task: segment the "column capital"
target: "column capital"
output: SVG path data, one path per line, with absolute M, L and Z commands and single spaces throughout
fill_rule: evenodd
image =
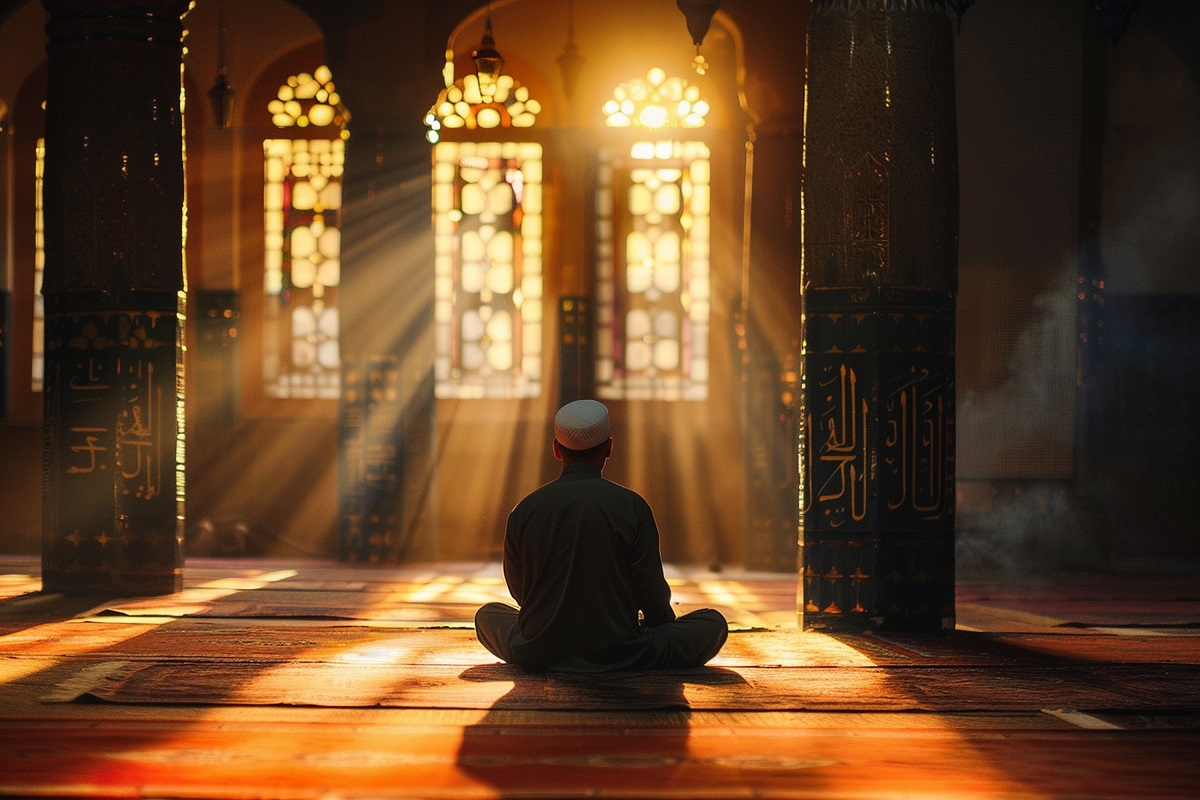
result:
M 50 47 L 62 42 L 85 41 L 136 41 L 180 45 L 182 41 L 182 20 L 192 6 L 191 0 L 142 0 L 136 3 L 125 0 L 42 0 L 49 17 L 46 27 Z

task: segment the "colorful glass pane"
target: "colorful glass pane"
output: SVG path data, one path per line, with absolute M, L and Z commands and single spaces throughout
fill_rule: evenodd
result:
M 437 397 L 537 397 L 541 387 L 542 292 L 541 145 L 530 143 L 442 142 L 433 149 L 435 257 L 436 389 Z
M 264 142 L 265 169 L 264 212 L 266 250 L 264 277 L 265 312 L 264 381 L 267 395 L 284 398 L 337 398 L 340 384 L 339 336 L 337 303 L 340 280 L 340 237 L 341 191 L 345 145 L 343 140 L 269 139 Z
M 700 142 L 634 142 L 626 158 L 606 153 L 600 166 L 597 199 L 597 391 L 601 397 L 617 399 L 702 399 L 707 397 L 709 304 L 708 146 Z

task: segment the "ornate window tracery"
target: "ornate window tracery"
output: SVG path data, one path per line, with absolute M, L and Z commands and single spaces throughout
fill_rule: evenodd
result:
M 513 77 L 501 74 L 491 97 L 484 97 L 474 73 L 452 82 L 452 63 L 447 63 L 447 85 L 426 117 L 427 138 L 433 145 L 433 221 L 435 240 L 435 396 L 445 398 L 517 398 L 538 396 L 541 392 L 543 273 L 542 145 L 532 141 L 503 141 L 513 128 L 532 128 L 542 107 Z M 492 141 L 461 141 L 475 131 L 494 134 Z
M 264 197 L 265 250 L 264 289 L 264 388 L 268 396 L 283 398 L 337 398 L 340 385 L 340 370 L 338 289 L 340 285 L 340 217 L 342 205 L 342 183 L 349 114 L 340 102 L 329 68 L 322 66 L 312 72 L 291 76 L 268 106 L 275 126 L 296 133 L 322 129 L 326 136 L 319 138 L 272 138 L 264 141 L 265 176 Z
M 632 399 L 704 399 L 707 395 L 709 358 L 708 343 L 710 300 L 709 221 L 709 149 L 703 142 L 662 141 L 634 143 L 627 157 L 606 156 L 599 171 L 597 281 L 597 386 L 600 397 Z
M 435 308 L 437 397 L 537 397 L 541 388 L 542 298 L 542 157 L 541 144 L 509 142 L 440 142 L 434 147 Z
M 617 86 L 603 108 L 608 126 L 644 129 L 649 137 L 634 141 L 626 152 L 607 151 L 601 154 L 597 194 L 597 288 L 596 384 L 600 397 L 618 399 L 697 400 L 707 397 L 709 370 L 708 338 L 710 303 L 710 150 L 703 141 L 668 138 L 671 130 L 702 128 L 709 109 L 698 88 L 655 67 L 643 78 L 635 78 Z

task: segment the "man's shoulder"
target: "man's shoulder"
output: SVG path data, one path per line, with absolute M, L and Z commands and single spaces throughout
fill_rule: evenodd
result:
M 647 504 L 647 501 L 636 491 L 622 484 L 606 479 L 601 478 L 601 482 L 604 486 L 604 490 L 613 494 L 641 504 Z
M 597 472 L 593 474 L 562 476 L 533 490 L 518 502 L 514 510 L 545 502 L 558 502 L 570 497 L 593 497 L 598 499 L 619 500 L 632 504 L 648 506 L 647 502 L 639 493 L 632 489 L 603 477 Z

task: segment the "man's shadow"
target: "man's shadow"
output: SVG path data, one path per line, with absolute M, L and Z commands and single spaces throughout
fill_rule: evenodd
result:
M 458 677 L 471 682 L 511 681 L 514 687 L 495 701 L 480 721 L 464 728 L 456 763 L 461 772 L 498 789 L 503 794 L 536 794 L 540 796 L 572 796 L 606 786 L 597 785 L 604 780 L 627 788 L 639 778 L 625 771 L 632 767 L 675 767 L 687 760 L 692 705 L 688 698 L 688 687 L 710 687 L 719 693 L 735 692 L 749 684 L 735 671 L 716 667 L 644 671 L 619 671 L 595 674 L 573 673 L 528 673 L 506 663 L 469 667 Z

